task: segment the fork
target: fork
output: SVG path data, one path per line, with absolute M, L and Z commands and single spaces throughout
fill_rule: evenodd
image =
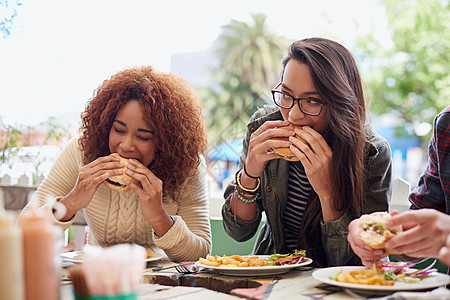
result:
M 178 271 L 180 273 L 187 274 L 196 273 L 196 271 L 194 270 L 191 271 L 190 269 L 183 264 L 182 263 L 178 263 L 175 267 L 176 271 Z

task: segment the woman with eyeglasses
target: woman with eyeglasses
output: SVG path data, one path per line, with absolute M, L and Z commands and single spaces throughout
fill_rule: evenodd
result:
M 391 191 L 391 179 L 392 167 L 390 147 L 386 140 L 372 131 L 366 122 L 366 105 L 360 76 L 355 60 L 349 51 L 337 42 L 321 38 L 309 38 L 294 42 L 288 49 L 287 56 L 282 60 L 283 70 L 281 81 L 272 91 L 274 105 L 259 109 L 252 117 L 247 127 L 238 171 L 234 180 L 227 188 L 224 194 L 226 201 L 222 209 L 224 227 L 228 234 L 237 241 L 246 241 L 256 234 L 264 211 L 266 220 L 260 231 L 253 250 L 254 254 L 288 253 L 302 248 L 317 266 L 353 265 L 362 263 L 353 252 L 347 240 L 348 224 L 363 213 L 387 210 Z M 280 159 L 271 149 L 287 146 L 299 160 L 295 162 Z M 279 129 L 290 123 L 298 127 L 293 131 Z M 288 142 L 274 138 L 289 137 Z M 300 137 L 305 143 L 294 137 Z

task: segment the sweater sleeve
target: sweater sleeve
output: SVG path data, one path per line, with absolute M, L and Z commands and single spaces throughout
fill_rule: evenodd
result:
M 201 257 L 205 257 L 211 252 L 211 234 L 209 218 L 209 206 L 207 189 L 206 170 L 206 164 L 203 157 L 199 169 L 199 174 L 189 179 L 186 186 L 177 201 L 179 202 L 179 208 L 176 216 L 173 216 L 175 222 L 168 232 L 160 238 L 153 234 L 153 238 L 155 245 L 163 250 L 171 260 L 182 261 L 192 261 L 197 260 Z
M 58 198 L 66 196 L 74 187 L 77 179 L 82 161 L 82 154 L 78 147 L 78 138 L 73 138 L 63 149 L 54 163 L 48 175 L 40 185 L 28 204 L 23 210 L 21 214 L 25 213 L 31 209 L 31 207 L 36 207 L 40 210 L 44 211 L 50 215 L 54 224 L 65 230 L 72 224 L 76 217 L 76 215 L 68 221 L 64 222 L 57 220 L 52 212 L 54 203 Z

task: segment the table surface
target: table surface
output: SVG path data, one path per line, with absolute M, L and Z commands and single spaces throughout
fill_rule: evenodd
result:
M 147 299 L 213 299 L 217 300 L 226 299 L 261 299 L 276 300 L 281 299 L 285 300 L 292 299 L 359 299 L 381 297 L 387 295 L 386 292 L 367 291 L 363 294 L 351 294 L 355 292 L 346 290 L 339 287 L 320 282 L 312 277 L 314 269 L 308 266 L 292 269 L 284 274 L 261 277 L 242 277 L 221 275 L 213 271 L 204 270 L 193 274 L 181 274 L 173 268 L 157 271 L 153 271 L 153 267 L 168 267 L 176 263 L 165 261 L 154 261 L 147 263 L 147 268 L 144 272 L 138 295 L 138 300 Z M 73 299 L 71 284 L 62 284 L 61 299 Z

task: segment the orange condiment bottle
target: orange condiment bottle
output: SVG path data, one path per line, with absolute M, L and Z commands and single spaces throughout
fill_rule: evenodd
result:
M 59 281 L 56 267 L 55 256 L 56 232 L 52 224 L 48 215 L 33 208 L 30 213 L 22 214 L 19 219 L 19 224 L 22 229 L 23 241 L 24 274 L 25 276 L 25 300 L 58 300 L 58 291 Z
M 0 299 L 5 300 L 24 300 L 23 258 L 22 253 L 22 236 L 19 228 L 15 223 L 15 218 L 13 214 L 4 210 L 1 190 L 0 193 Z

